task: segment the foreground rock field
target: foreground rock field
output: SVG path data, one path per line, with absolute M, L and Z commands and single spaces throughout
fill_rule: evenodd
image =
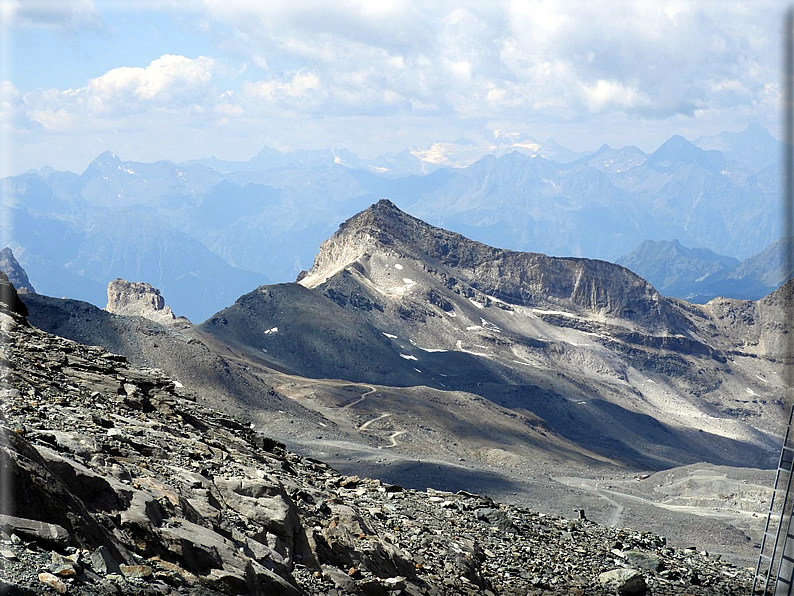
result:
M 247 422 L 200 407 L 189 393 L 158 370 L 133 367 L 122 357 L 41 332 L 28 324 L 9 284 L 3 283 L 1 319 L 2 407 L 0 418 L 0 594 L 118 594 L 401 595 L 518 594 L 748 594 L 752 575 L 703 552 L 668 548 L 663 537 L 601 526 L 583 519 L 563 519 L 493 502 L 490 498 L 463 492 L 415 491 L 369 479 L 341 475 L 326 464 L 287 452 L 281 444 L 255 433 Z

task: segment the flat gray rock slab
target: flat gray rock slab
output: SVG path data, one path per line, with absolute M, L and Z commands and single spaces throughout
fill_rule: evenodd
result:
M 7 515 L 0 515 L 0 528 L 8 534 L 16 534 L 23 538 L 39 542 L 43 542 L 54 546 L 63 547 L 68 545 L 71 538 L 66 529 L 59 525 L 23 518 Z

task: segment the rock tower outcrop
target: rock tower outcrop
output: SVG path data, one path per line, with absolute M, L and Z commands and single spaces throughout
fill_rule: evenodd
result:
M 166 305 L 164 297 L 160 294 L 160 290 L 145 282 L 131 282 L 119 278 L 109 283 L 107 288 L 108 300 L 105 310 L 114 314 L 140 316 L 162 324 L 183 324 L 189 321 L 184 317 L 176 317 L 170 306 Z

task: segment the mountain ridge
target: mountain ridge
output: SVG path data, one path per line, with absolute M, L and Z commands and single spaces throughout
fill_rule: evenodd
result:
M 421 254 L 460 271 L 477 270 L 480 278 L 478 290 L 515 304 L 541 306 L 557 298 L 561 304 L 575 305 L 597 313 L 619 316 L 657 326 L 678 325 L 654 288 L 627 269 L 604 261 L 582 258 L 549 257 L 538 253 L 526 253 L 494 248 L 427 224 L 398 209 L 390 200 L 383 199 L 371 207 L 343 223 L 335 234 L 322 245 L 314 265 L 298 282 L 313 288 L 365 253 L 368 242 L 374 241 L 386 247 L 402 248 L 403 254 Z M 610 273 L 619 278 L 619 297 L 599 291 L 598 277 L 608 278 Z M 336 245 L 342 242 L 341 251 Z

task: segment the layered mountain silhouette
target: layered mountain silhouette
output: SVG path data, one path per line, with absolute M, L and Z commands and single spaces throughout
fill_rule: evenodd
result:
M 665 295 L 685 299 L 691 302 L 703 303 L 717 297 L 726 296 L 745 299 L 757 300 L 769 294 L 794 276 L 794 272 L 786 269 L 786 256 L 791 250 L 791 240 L 781 238 L 759 253 L 740 262 L 733 258 L 717 254 L 707 249 L 695 249 L 684 247 L 679 241 L 645 241 L 636 249 L 615 261 L 645 278 Z
M 612 148 L 605 146 L 588 155 L 577 154 L 553 142 L 500 131 L 485 146 L 467 138 L 364 160 L 341 148 L 284 153 L 267 147 L 249 161 L 237 162 L 210 159 L 181 164 L 164 161 L 145 163 L 126 160 L 108 151 L 100 155 L 80 174 L 44 169 L 5 179 L 10 217 L 4 225 L 5 236 L 39 292 L 80 298 L 102 306 L 107 282 L 117 277 L 140 280 L 162 289 L 176 310 L 199 322 L 261 283 L 293 280 L 298 272 L 311 266 L 316 246 L 334 232 L 335 226 L 383 197 L 423 220 L 493 246 L 520 251 L 613 260 L 633 250 L 645 240 L 679 240 L 683 246 L 698 246 L 741 260 L 761 252 L 781 235 L 778 207 L 779 169 L 773 159 L 777 141 L 756 125 L 745 131 L 692 142 L 676 135 L 648 156 L 635 147 Z M 739 279 L 730 289 L 733 296 L 749 296 Z M 763 160 L 757 152 L 742 152 L 742 146 L 763 147 Z

